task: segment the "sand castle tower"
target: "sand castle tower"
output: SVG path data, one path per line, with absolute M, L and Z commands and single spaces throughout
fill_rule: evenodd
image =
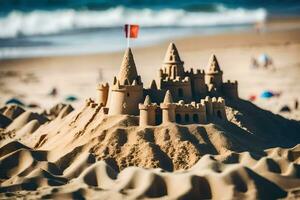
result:
M 221 97 L 215 98 L 217 97 L 213 97 L 212 99 L 213 113 L 214 117 L 218 119 L 225 120 L 227 120 L 225 108 L 225 100 Z
M 208 119 L 211 119 L 213 115 L 213 109 L 212 100 L 209 96 L 205 96 L 207 97 L 203 100 L 202 101 L 201 103 L 205 105 L 206 109 L 206 114 Z
M 192 67 L 190 70 L 185 72 L 187 76 L 189 76 L 191 81 L 191 85 L 192 93 L 194 100 L 200 100 L 200 99 L 205 97 L 207 93 L 207 87 L 205 83 L 205 71 L 203 70 L 197 69 L 195 73 Z
M 173 97 L 176 101 L 183 100 L 187 102 L 192 100 L 191 80 L 189 76 L 186 76 L 184 69 L 184 63 L 180 58 L 178 51 L 174 43 L 170 43 L 165 56 L 162 68 L 161 67 L 159 75 L 160 81 L 160 89 L 169 90 L 170 90 L 173 96 Z
M 140 116 L 139 125 L 142 126 L 148 126 L 148 125 L 152 126 L 156 125 L 156 113 L 157 105 L 152 103 L 149 95 L 147 95 L 143 104 L 139 104 Z
M 121 114 L 138 115 L 139 111 L 138 105 L 142 102 L 143 98 L 143 84 L 140 77 L 137 73 L 136 65 L 135 64 L 131 49 L 129 47 L 125 53 L 123 59 L 118 76 L 114 78 L 113 84 L 111 88 L 109 108 L 109 115 Z
M 170 44 L 165 55 L 165 56 L 162 68 L 164 74 L 165 74 L 171 79 L 176 79 L 177 76 L 182 77 L 184 77 L 184 68 L 183 66 L 184 62 L 182 61 L 181 60 L 177 49 L 174 43 L 170 43 Z
M 175 121 L 175 112 L 176 104 L 174 103 L 173 102 L 172 96 L 170 91 L 168 90 L 165 95 L 163 103 L 160 104 L 160 107 L 162 111 L 162 123 L 176 122 Z
M 99 104 L 103 106 L 106 106 L 108 98 L 109 90 L 109 84 L 107 83 L 103 84 L 99 84 L 97 88 L 99 96 Z
M 220 88 L 223 82 L 222 78 L 223 74 L 223 73 L 220 68 L 219 64 L 215 55 L 212 55 L 210 59 L 209 60 L 206 73 L 205 76 L 205 81 L 208 86 L 209 91 L 213 89 L 214 88 L 218 89 L 219 88 Z

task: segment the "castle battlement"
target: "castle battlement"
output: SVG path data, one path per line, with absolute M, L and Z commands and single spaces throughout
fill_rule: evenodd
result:
M 143 89 L 143 85 L 138 85 L 134 84 L 130 85 L 120 85 L 117 81 L 117 84 L 111 86 L 111 89 L 115 91 L 125 91 L 127 90 L 134 91 Z
M 195 73 L 193 67 L 192 69 L 191 67 L 189 71 L 185 71 L 185 76 L 196 78 L 201 78 L 205 76 L 205 70 L 197 69 Z
M 195 102 L 190 104 L 185 104 L 181 102 L 180 102 L 176 104 L 176 113 L 177 111 L 180 112 L 204 112 L 206 111 L 205 107 L 206 106 L 199 103 L 196 104 Z
M 158 84 L 153 79 L 148 89 L 143 88 L 143 84 L 140 76 L 138 75 L 133 56 L 130 48 L 127 49 L 123 58 L 119 74 L 113 78 L 113 83 L 110 87 L 108 83 L 99 84 L 97 88 L 99 95 L 99 104 L 89 100 L 85 103 L 89 106 L 95 107 L 100 106 L 104 113 L 109 115 L 122 114 L 135 115 L 140 117 L 140 125 L 149 125 L 153 126 L 162 123 L 177 123 L 182 124 L 199 123 L 201 124 L 216 120 L 226 120 L 225 103 L 225 98 L 238 98 L 237 88 L 238 86 L 237 81 L 233 82 L 229 81 L 223 83 L 223 72 L 220 67 L 215 55 L 212 55 L 208 63 L 206 71 L 198 68 L 195 72 L 193 68 L 186 70 L 184 68 L 184 63 L 181 59 L 175 44 L 171 43 L 168 48 L 162 66 L 158 71 Z
M 227 82 L 223 83 L 222 87 L 223 95 L 224 95 L 230 98 L 234 98 L 234 99 L 238 98 L 238 83 L 237 81 L 231 82 L 229 79 Z
M 150 103 L 144 104 L 146 103 L 142 104 L 139 104 L 139 109 L 142 110 L 152 110 L 153 109 L 154 110 L 159 106 L 155 103 Z
M 166 84 L 174 84 L 181 83 L 179 84 L 185 83 L 189 83 L 190 81 L 190 77 L 187 76 L 182 78 L 183 77 L 178 76 L 174 79 L 169 79 L 171 78 L 167 77 L 163 79 L 160 80 Z
M 106 81 L 106 83 L 101 83 L 97 86 L 97 90 L 108 90 L 109 89 L 109 85 Z
M 237 80 L 233 81 L 227 80 L 227 81 L 223 83 L 225 84 L 232 84 L 237 85 L 238 83 L 238 81 Z
M 215 98 L 217 97 L 213 97 L 212 100 L 213 109 L 214 108 L 224 107 L 225 105 L 225 100 L 221 97 Z

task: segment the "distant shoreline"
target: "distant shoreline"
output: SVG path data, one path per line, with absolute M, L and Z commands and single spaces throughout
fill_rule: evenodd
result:
M 0 39 L 0 60 L 16 59 L 23 58 L 51 57 L 56 56 L 76 56 L 103 53 L 116 53 L 120 51 L 123 51 L 126 46 L 126 42 L 124 38 L 122 28 L 107 29 L 107 31 L 95 28 L 90 31 L 73 32 L 62 34 L 45 35 L 28 37 L 22 37 L 14 39 Z M 246 24 L 230 26 L 224 25 L 200 27 L 169 27 L 160 27 L 153 28 L 141 27 L 139 39 L 133 41 L 132 44 L 133 48 L 144 48 L 161 44 L 170 40 L 176 40 L 184 38 L 197 37 L 204 37 L 214 35 L 246 33 L 254 30 L 254 24 Z M 265 23 L 260 22 L 257 24 L 265 24 L 268 32 L 300 29 L 300 18 L 293 17 L 291 18 L 275 18 L 267 19 Z

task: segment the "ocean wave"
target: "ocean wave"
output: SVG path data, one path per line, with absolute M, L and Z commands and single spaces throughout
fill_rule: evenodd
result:
M 229 9 L 221 5 L 219 5 L 216 12 L 193 12 L 180 9 L 165 9 L 157 10 L 145 8 L 143 9 L 138 9 L 126 8 L 121 6 L 100 11 L 67 9 L 50 11 L 38 10 L 29 12 L 13 11 L 4 17 L 0 18 L 0 38 L 12 38 L 20 36 L 40 35 L 49 34 L 55 34 L 67 31 L 78 30 L 93 28 L 114 28 L 123 26 L 126 23 L 134 23 L 139 24 L 143 27 L 167 27 L 171 26 L 186 27 L 191 27 L 241 24 L 249 24 L 265 20 L 267 13 L 263 8 L 251 10 L 241 8 L 233 9 Z

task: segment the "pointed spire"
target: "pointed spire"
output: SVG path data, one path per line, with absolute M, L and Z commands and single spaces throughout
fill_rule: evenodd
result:
M 208 72 L 221 72 L 221 70 L 219 64 L 215 55 L 213 53 L 209 60 L 207 68 L 208 70 Z
M 127 48 L 124 55 L 123 59 L 118 76 L 118 80 L 122 83 L 124 83 L 127 78 L 131 84 L 137 77 L 138 76 L 136 66 L 134 60 L 133 55 L 130 48 Z
M 170 79 L 174 79 L 178 76 L 180 77 L 184 77 L 185 73 L 184 72 L 184 65 L 183 67 L 184 62 L 181 60 L 177 49 L 174 43 L 170 43 L 170 44 L 165 55 L 164 61 L 163 64 L 163 71 L 168 74 L 167 75 Z
M 144 102 L 144 105 L 150 105 L 151 104 L 151 100 L 149 95 L 147 95 Z
M 150 89 L 157 90 L 157 88 L 156 81 L 154 80 L 152 80 L 150 87 Z
M 180 58 L 178 51 L 174 43 L 170 43 L 170 44 L 165 55 L 164 62 L 164 63 L 169 64 L 169 63 L 172 64 L 181 64 L 183 63 Z
M 163 103 L 168 104 L 169 103 L 173 103 L 173 101 L 171 93 L 168 89 L 165 95 Z

